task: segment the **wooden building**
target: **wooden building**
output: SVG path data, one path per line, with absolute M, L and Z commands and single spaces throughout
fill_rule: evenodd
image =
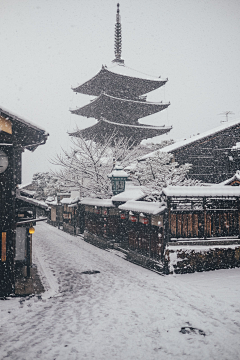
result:
M 78 205 L 80 199 L 80 195 L 79 191 L 71 191 L 71 196 L 67 198 L 66 197 L 61 200 L 60 200 L 62 211 L 62 222 L 63 230 L 74 235 L 76 235 L 80 233 L 81 221 L 81 219 L 80 219 L 82 215 L 80 209 L 81 209 L 80 205 Z
M 172 186 L 163 189 L 163 193 L 166 199 L 168 212 L 168 222 L 166 232 L 167 242 L 176 239 L 189 239 L 194 238 L 198 239 L 221 238 L 225 237 L 230 238 L 238 238 L 240 233 L 240 190 L 236 187 L 217 185 L 219 186 L 204 186 L 200 187 Z
M 156 260 L 161 260 L 163 255 L 165 239 L 164 238 L 164 226 L 166 205 L 163 203 L 155 203 L 140 201 L 135 201 L 131 200 L 119 206 L 120 214 L 120 223 L 123 229 L 125 229 L 124 234 L 126 243 L 124 244 L 129 250 L 134 251 L 149 258 Z
M 85 228 L 84 235 L 84 240 L 101 247 L 113 247 L 120 248 L 130 260 L 158 271 L 162 271 L 167 274 L 173 272 L 181 273 L 216 269 L 240 266 L 240 190 L 239 186 L 214 185 L 206 186 L 169 186 L 163 189 L 164 202 L 149 202 L 140 200 L 129 200 L 127 192 L 116 195 L 111 199 L 85 199 L 80 201 L 84 209 Z M 139 197 L 143 196 L 142 190 L 134 194 Z
M 106 136 L 110 136 L 114 135 L 119 138 L 124 138 L 128 139 L 130 143 L 137 145 L 144 139 L 164 134 L 170 131 L 172 127 L 162 126 L 154 126 L 141 124 L 138 120 L 152 114 L 157 113 L 167 108 L 171 104 L 168 102 L 153 103 L 146 100 L 146 94 L 165 85 L 168 79 L 149 77 L 142 74 L 127 67 L 121 57 L 121 22 L 118 3 L 117 10 L 115 32 L 115 58 L 110 66 L 102 66 L 102 69 L 92 78 L 78 87 L 73 88 L 74 92 L 95 96 L 95 98 L 87 105 L 71 111 L 74 114 L 86 117 L 91 117 L 98 120 L 97 124 L 87 128 L 70 133 L 70 135 L 75 137 L 82 136 L 86 139 L 90 139 L 94 138 L 97 142 L 104 142 Z
M 111 199 L 106 199 L 86 198 L 80 201 L 82 207 L 84 206 L 84 226 L 85 230 L 84 233 L 84 239 L 99 246 L 104 247 L 108 247 L 109 243 L 113 244 L 114 241 L 118 241 L 117 239 L 120 233 L 119 212 L 117 207 L 112 203 Z
M 205 183 L 220 183 L 232 177 L 240 167 L 240 121 L 238 120 L 224 123 L 218 127 L 201 134 L 199 134 L 188 139 L 182 140 L 161 149 L 160 152 L 167 152 L 173 154 L 173 160 L 177 162 L 181 165 L 187 163 L 193 164 L 188 177 L 200 180 Z M 154 156 L 155 151 L 140 158 L 139 161 L 144 161 L 146 158 Z
M 17 225 L 16 212 L 16 193 L 17 185 L 21 183 L 21 158 L 22 152 L 26 149 L 33 151 L 40 145 L 45 144 L 48 136 L 45 130 L 41 129 L 16 115 L 3 108 L 0 108 L 0 248 L 1 252 L 0 257 L 0 295 L 5 295 L 14 292 L 15 260 L 16 238 L 16 229 Z

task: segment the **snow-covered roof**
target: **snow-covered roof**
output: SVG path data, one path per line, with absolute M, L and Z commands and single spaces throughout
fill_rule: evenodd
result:
M 32 182 L 31 182 L 24 184 L 20 184 L 18 185 L 18 189 L 22 189 L 28 186 L 32 185 Z
M 125 191 L 118 194 L 112 197 L 111 200 L 115 202 L 126 202 L 129 200 L 139 200 L 146 196 L 146 190 L 144 186 L 134 186 L 133 184 L 126 182 L 126 187 Z
M 133 69 L 123 64 L 114 63 L 109 66 L 102 66 L 101 70 L 94 76 L 90 79 L 78 86 L 73 88 L 74 91 L 79 92 L 85 94 L 97 96 L 103 91 L 109 95 L 119 93 L 119 95 L 126 96 L 126 92 L 136 96 L 142 95 L 154 90 L 164 85 L 169 79 L 163 79 L 160 77 L 156 77 L 144 74 Z
M 23 148 L 28 150 L 33 151 L 40 145 L 45 144 L 49 135 L 46 131 L 26 120 L 13 113 L 2 107 L 0 107 L 0 115 L 7 120 L 9 119 L 9 123 L 11 130 L 9 128 L 9 133 L 7 136 L 7 141 L 5 141 L 6 133 L 4 137 L 0 130 L 1 139 L 2 137 L 6 143 L 14 140 L 15 144 L 19 143 Z
M 46 200 L 45 201 L 46 204 L 51 205 L 55 205 L 53 206 L 57 205 L 57 199 L 53 196 L 48 196 Z
M 226 122 L 215 128 L 207 131 L 201 134 L 199 134 L 188 139 L 180 140 L 172 144 L 158 150 L 152 152 L 139 158 L 139 160 L 143 160 L 149 158 L 149 157 L 153 157 L 159 152 L 165 152 L 170 153 L 173 151 L 177 150 L 195 142 L 203 139 L 212 135 L 214 135 L 226 129 L 230 128 L 239 124 L 240 126 L 240 119 L 237 119 L 237 120 Z
M 161 126 L 149 125 L 138 123 L 138 125 L 134 124 L 117 123 L 113 121 L 108 120 L 104 118 L 101 118 L 101 121 L 106 122 L 106 123 L 115 125 L 117 128 L 117 126 L 122 127 L 120 126 L 133 129 L 138 129 L 155 130 L 161 130 L 163 134 L 171 130 L 172 128 L 172 126 L 167 126 L 163 125 Z
M 20 192 L 23 194 L 26 194 L 30 196 L 32 196 L 37 192 L 34 190 L 28 190 L 24 188 L 22 188 L 21 190 L 20 188 Z
M 36 130 L 41 130 L 47 134 L 45 135 L 48 135 L 45 129 L 41 128 L 42 127 L 37 126 L 29 121 L 18 115 L 1 106 L 0 107 L 0 111 L 4 112 L 7 115 L 15 120 L 33 128 Z
M 17 192 L 16 194 L 16 198 L 23 201 L 35 206 L 38 207 L 46 209 L 48 208 L 48 205 L 43 201 L 38 200 L 26 197 L 21 195 Z
M 65 205 L 69 205 L 77 203 L 80 199 L 81 198 L 78 197 L 74 198 L 63 198 L 60 202 L 62 205 L 67 204 Z
M 227 185 L 233 182 L 234 181 L 240 181 L 240 170 L 237 170 L 233 177 L 230 178 L 218 184 L 219 185 Z
M 129 177 L 129 174 L 124 171 L 121 165 L 116 165 L 112 172 L 109 174 L 108 175 L 109 178 L 116 177 L 120 177 L 125 178 Z
M 131 200 L 129 201 L 128 201 L 124 204 L 120 205 L 119 208 L 121 210 L 133 211 L 141 213 L 140 212 L 147 214 L 150 214 L 154 215 L 158 214 L 162 212 L 166 209 L 166 207 L 165 203 L 153 202 L 136 201 Z
M 123 118 L 123 106 L 126 114 L 131 114 L 131 116 L 128 116 L 128 122 L 131 122 L 131 124 L 135 124 L 138 119 L 154 114 L 166 108 L 170 105 L 170 102 L 152 102 L 136 100 L 133 100 L 125 98 L 121 98 L 107 94 L 103 92 L 98 96 L 93 101 L 86 105 L 76 109 L 70 109 L 71 113 L 87 117 L 92 117 L 98 120 L 102 117 L 115 123 L 121 123 Z
M 126 76 L 138 79 L 150 80 L 153 81 L 166 82 L 169 80 L 167 79 L 162 78 L 159 76 L 152 76 L 148 74 L 143 73 L 136 70 L 125 65 L 116 63 L 113 63 L 106 67 L 108 71 L 112 71 L 111 72 L 119 75 Z
M 214 185 L 216 186 L 211 186 L 207 187 L 203 186 L 167 186 L 169 187 L 163 189 L 163 194 L 170 197 L 239 197 L 240 195 L 240 187 L 235 187 L 220 185 Z
M 103 207 L 116 207 L 113 204 L 111 199 L 106 199 L 90 198 L 85 198 L 81 200 L 80 203 L 84 205 L 89 205 Z

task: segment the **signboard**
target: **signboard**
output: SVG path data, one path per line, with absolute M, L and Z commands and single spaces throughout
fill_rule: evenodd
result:
M 2 262 L 6 262 L 6 232 L 2 232 L 2 240 L 1 255 L 1 260 Z
M 9 134 L 12 134 L 12 124 L 10 120 L 5 118 L 1 116 L 0 117 L 0 131 L 3 131 Z
M 24 261 L 26 258 L 26 244 L 27 232 L 26 227 L 17 227 L 16 230 L 16 247 L 15 260 L 17 260 Z

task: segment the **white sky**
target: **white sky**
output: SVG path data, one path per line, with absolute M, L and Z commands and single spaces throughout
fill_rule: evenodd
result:
M 75 129 L 76 125 L 83 128 L 95 121 L 70 114 L 69 109 L 81 106 L 89 101 L 89 96 L 74 93 L 71 88 L 91 78 L 100 70 L 102 64 L 109 64 L 114 58 L 114 27 L 117 1 L 106 0 L 1 0 L 0 5 L 1 20 L 0 25 L 1 60 L 0 75 L 0 105 L 47 130 L 51 134 L 45 146 L 41 146 L 33 153 L 26 151 L 23 155 L 23 183 L 30 182 L 34 172 L 47 171 L 52 167 L 48 161 L 63 148 L 67 148 L 69 141 L 68 131 Z M 165 87 L 154 92 L 147 99 L 157 101 L 171 101 L 169 109 L 148 118 L 144 122 L 156 125 L 173 125 L 173 130 L 166 136 L 159 137 L 160 140 L 168 138 L 179 139 L 217 127 L 224 118 L 218 114 L 228 110 L 235 112 L 229 119 L 240 118 L 240 0 L 121 0 L 120 5 L 123 45 L 122 57 L 128 66 L 147 74 L 169 78 Z

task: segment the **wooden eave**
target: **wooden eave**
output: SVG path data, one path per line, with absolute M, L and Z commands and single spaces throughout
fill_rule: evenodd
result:
M 131 123 L 137 125 L 137 120 L 139 119 L 161 111 L 166 108 L 171 104 L 169 103 L 152 103 L 144 101 L 137 101 L 118 98 L 103 93 L 95 99 L 90 103 L 78 109 L 70 111 L 74 114 L 97 119 L 104 118 L 111 121 L 121 123 Z
M 104 139 L 113 135 L 117 135 L 119 137 L 125 138 L 129 139 L 131 144 L 139 144 L 142 140 L 150 138 L 164 134 L 170 131 L 173 127 L 166 127 L 164 126 L 160 127 L 141 124 L 138 125 L 120 124 L 113 122 L 111 122 L 105 119 L 102 119 L 94 125 L 84 129 L 69 133 L 70 136 L 77 137 L 81 137 L 81 136 L 87 140 L 94 139 L 99 142 L 103 142 L 104 144 Z
M 45 143 L 49 134 L 44 131 L 46 130 L 41 129 L 36 126 L 17 116 L 12 114 L 9 112 L 0 108 L 0 117 L 7 119 L 11 122 L 12 126 L 12 133 L 7 133 L 4 131 L 0 131 L 0 143 L 10 143 L 14 146 L 18 146 L 23 148 L 27 148 L 28 150 L 33 151 L 40 145 Z
M 81 85 L 77 87 L 73 88 L 73 91 L 88 95 L 99 96 L 103 92 L 113 96 L 121 97 L 126 98 L 134 98 L 139 96 L 150 92 L 164 85 L 168 81 L 167 79 L 159 80 L 153 80 L 145 79 L 123 75 L 118 74 L 111 71 L 104 67 L 98 72 L 98 74 L 88 81 Z

